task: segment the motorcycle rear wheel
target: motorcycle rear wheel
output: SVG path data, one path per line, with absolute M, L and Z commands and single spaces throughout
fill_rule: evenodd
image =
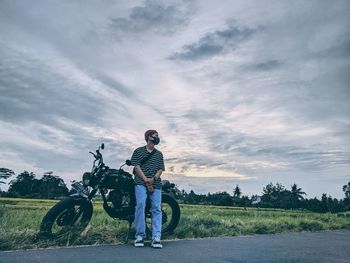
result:
M 174 231 L 178 224 L 180 219 L 181 214 L 179 205 L 175 199 L 171 196 L 167 194 L 163 194 L 162 197 L 161 207 L 162 215 L 162 235 L 165 234 L 170 234 Z M 146 228 L 147 234 L 151 236 L 152 230 L 152 215 L 151 208 L 146 207 Z

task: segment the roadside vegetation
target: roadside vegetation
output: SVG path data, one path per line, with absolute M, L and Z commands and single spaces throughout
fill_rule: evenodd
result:
M 263 188 L 261 195 L 245 196 L 237 184 L 233 189 L 232 194 L 225 192 L 202 194 L 197 194 L 193 191 L 188 192 L 175 188 L 174 194 L 181 206 L 181 219 L 174 233 L 163 237 L 163 239 L 177 239 L 262 234 L 272 234 L 285 232 L 330 230 L 341 229 L 350 229 L 350 182 L 342 187 L 345 197 L 339 200 L 324 193 L 320 199 L 315 198 L 307 199 L 305 192 L 294 183 L 289 189 L 278 183 L 274 184 L 270 183 Z M 104 211 L 98 197 L 94 199 L 94 213 L 90 223 L 83 235 L 72 232 L 59 238 L 54 239 L 38 237 L 38 233 L 42 218 L 57 201 L 68 194 L 69 190 L 64 181 L 58 176 L 50 172 L 45 173 L 38 179 L 34 173 L 24 171 L 11 180 L 7 191 L 0 191 L 0 250 L 5 250 L 65 246 L 124 243 L 128 230 L 128 222 L 111 219 Z M 0 168 L 0 184 L 5 184 L 5 180 L 15 176 L 13 171 L 6 168 Z M 130 232 L 130 239 L 133 240 L 134 232 Z
M 193 205 L 181 204 L 181 217 L 180 222 L 173 234 L 163 237 L 163 239 L 177 239 L 230 236 L 260 234 L 272 234 L 284 232 L 329 230 L 342 229 L 350 229 L 350 213 L 318 213 L 303 211 L 266 208 L 248 208 L 221 206 Z M 14 198 L 0 198 L 0 250 L 5 250 L 67 246 L 103 244 L 118 244 L 124 242 L 128 229 L 128 222 L 111 219 L 104 211 L 100 201 L 94 201 L 94 213 L 90 224 L 84 236 L 72 233 L 59 239 L 42 239 L 37 236 L 41 220 L 50 207 L 57 201 L 53 200 Z M 135 232 L 130 232 L 131 241 Z

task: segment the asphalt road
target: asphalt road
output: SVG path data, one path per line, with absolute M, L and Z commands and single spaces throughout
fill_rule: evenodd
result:
M 148 242 L 145 247 L 136 248 L 131 245 L 111 245 L 67 248 L 47 249 L 30 250 L 22 251 L 6 251 L 0 252 L 0 263 L 30 263 L 34 262 L 51 263 L 86 263 L 93 262 L 100 263 L 121 262 L 125 263 L 182 262 L 218 263 L 225 262 L 325 262 L 350 262 L 350 230 L 340 230 L 338 231 L 309 232 L 268 235 L 262 235 L 216 238 L 189 240 L 163 241 L 163 249 L 155 249 L 151 248 Z

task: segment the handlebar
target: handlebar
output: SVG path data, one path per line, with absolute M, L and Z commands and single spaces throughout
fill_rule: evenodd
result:
M 93 155 L 95 159 L 93 163 L 93 167 L 92 169 L 93 171 L 96 166 L 96 162 L 96 161 L 100 161 L 99 162 L 97 166 L 100 167 L 102 165 L 104 165 L 103 161 L 103 157 L 101 153 L 100 154 L 100 149 L 104 149 L 104 145 L 103 142 L 96 151 L 96 154 L 94 154 L 94 153 L 90 151 L 89 153 Z
M 126 160 L 125 163 L 120 166 L 119 170 L 121 170 L 124 165 L 131 166 L 131 161 L 130 160 Z
M 98 167 L 104 166 L 103 157 L 100 151 L 100 149 L 104 149 L 104 145 L 103 142 L 96 151 L 96 154 L 90 151 L 89 153 L 93 155 L 95 159 L 93 163 L 92 171 L 94 171 L 95 168 Z M 126 160 L 126 162 L 118 169 L 120 169 L 125 165 L 131 166 L 131 162 L 130 160 Z M 96 167 L 96 161 L 99 161 L 98 165 Z

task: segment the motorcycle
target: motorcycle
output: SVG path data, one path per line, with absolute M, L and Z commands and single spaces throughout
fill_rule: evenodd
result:
M 103 157 L 100 151 L 104 149 L 103 142 L 96 151 L 96 153 L 90 152 L 95 158 L 91 172 L 85 172 L 82 177 L 82 182 L 77 182 L 73 181 L 71 190 L 69 196 L 56 203 L 47 213 L 42 220 L 40 227 L 40 233 L 44 236 L 59 236 L 74 229 L 83 232 L 88 225 L 93 215 L 93 207 L 92 198 L 99 192 L 103 201 L 103 207 L 106 213 L 111 217 L 115 219 L 126 220 L 129 224 L 129 228 L 126 239 L 127 244 L 131 227 L 134 220 L 135 208 L 136 202 L 134 188 L 134 182 L 132 174 L 131 174 L 121 168 L 125 165 L 131 166 L 131 161 L 127 160 L 119 169 L 112 169 L 104 164 Z M 167 180 L 162 180 L 162 201 L 161 205 L 162 215 L 162 234 L 168 234 L 174 231 L 179 222 L 180 216 L 180 208 L 178 203 L 174 197 L 175 189 L 175 185 Z M 151 235 L 151 220 L 152 216 L 150 196 L 147 197 L 145 212 L 146 228 L 147 235 Z

